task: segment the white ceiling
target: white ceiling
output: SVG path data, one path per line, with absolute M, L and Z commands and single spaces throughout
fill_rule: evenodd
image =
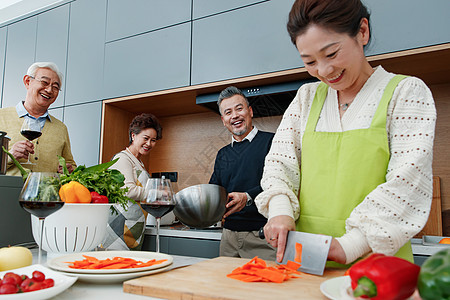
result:
M 4 23 L 9 21 L 13 21 L 23 16 L 25 16 L 41 10 L 51 6 L 59 2 L 67 2 L 67 0 L 0 0 L 0 25 Z

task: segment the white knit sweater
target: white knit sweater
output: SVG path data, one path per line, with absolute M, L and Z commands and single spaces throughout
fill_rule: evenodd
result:
M 390 159 L 386 176 L 386 183 L 381 184 L 374 190 L 355 208 L 346 222 L 346 234 L 337 238 L 343 248 L 349 263 L 371 251 L 393 255 L 410 239 L 423 228 L 428 218 L 432 197 L 432 156 L 436 116 L 436 112 L 431 92 L 419 78 L 409 77 L 399 83 L 388 106 L 386 127 L 389 139 Z M 269 218 L 280 215 L 287 215 L 297 219 L 300 212 L 298 198 L 300 186 L 300 170 L 302 139 L 312 102 L 319 82 L 303 85 L 286 111 L 277 130 L 270 150 L 266 158 L 264 172 L 261 184 L 264 191 L 256 197 L 255 202 L 261 214 Z M 339 115 L 337 92 L 330 87 L 315 131 L 328 132 L 339 132 L 356 129 L 369 128 L 385 87 L 394 74 L 388 73 L 380 65 L 367 81 L 341 119 Z

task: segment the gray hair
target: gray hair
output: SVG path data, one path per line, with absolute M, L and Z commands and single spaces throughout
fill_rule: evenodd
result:
M 62 85 L 63 75 L 59 70 L 59 69 L 55 63 L 51 62 L 35 62 L 28 68 L 27 73 L 28 76 L 35 77 L 37 70 L 41 68 L 47 68 L 55 72 L 59 78 L 60 82 L 61 80 L 60 84 Z
M 250 106 L 248 99 L 246 97 L 241 90 L 233 86 L 230 86 L 221 91 L 217 103 L 219 110 L 220 114 L 222 114 L 221 110 L 220 109 L 220 105 L 223 100 L 231 97 L 235 95 L 239 95 L 243 97 L 245 100 L 248 106 Z

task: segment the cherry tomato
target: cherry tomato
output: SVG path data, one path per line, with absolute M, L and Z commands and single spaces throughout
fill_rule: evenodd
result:
M 20 285 L 22 281 L 23 281 L 21 276 L 17 274 L 12 272 L 9 272 L 5 274 L 3 278 L 5 279 L 6 278 L 13 278 L 15 280 L 15 284 Z
M 28 288 L 28 292 L 30 292 L 40 290 L 44 288 L 43 284 L 41 283 L 43 282 L 32 282 L 30 286 Z
M 2 285 L 9 284 L 16 285 L 16 281 L 15 278 L 11 277 L 4 277 L 2 281 Z
M 29 287 L 32 283 L 32 280 L 30 278 L 26 278 L 21 284 L 20 287 L 23 292 L 27 292 Z
M 42 272 L 38 271 L 34 271 L 32 274 L 32 277 L 35 281 L 40 282 L 44 281 L 45 280 L 45 276 Z
M 0 294 L 13 294 L 17 293 L 19 289 L 18 288 L 15 284 L 2 284 L 0 287 Z
M 54 286 L 54 280 L 51 278 L 46 278 L 43 282 L 44 288 L 49 288 Z

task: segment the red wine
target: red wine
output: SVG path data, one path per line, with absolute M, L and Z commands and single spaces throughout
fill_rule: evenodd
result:
M 141 202 L 140 204 L 142 208 L 156 218 L 160 218 L 168 213 L 174 209 L 175 205 L 176 204 L 171 203 L 161 202 L 143 203 Z
M 30 141 L 31 141 L 41 136 L 42 134 L 42 132 L 38 131 L 26 130 L 22 130 L 21 133 L 22 135 Z
M 23 209 L 34 215 L 39 218 L 44 218 L 50 215 L 58 210 L 63 206 L 65 202 L 59 201 L 41 202 L 43 201 L 19 201 L 19 202 Z

